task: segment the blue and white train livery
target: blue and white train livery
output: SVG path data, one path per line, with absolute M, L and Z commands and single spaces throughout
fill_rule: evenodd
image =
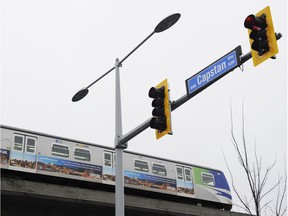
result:
M 1 126 L 1 169 L 33 173 L 36 175 L 46 175 L 83 181 L 94 182 L 100 185 L 108 185 L 112 188 L 115 183 L 115 152 L 113 148 L 55 136 L 2 125 Z M 156 157 L 127 151 L 124 151 L 124 177 L 125 189 L 133 191 L 144 191 L 151 194 L 164 196 L 175 197 L 175 200 L 185 200 L 195 204 L 229 210 L 232 208 L 232 198 L 228 183 L 222 171 L 196 165 Z

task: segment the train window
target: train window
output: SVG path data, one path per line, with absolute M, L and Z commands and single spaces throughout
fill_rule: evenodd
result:
M 26 140 L 26 152 L 31 153 L 35 153 L 36 139 L 31 137 L 27 137 Z
M 135 170 L 137 170 L 145 172 L 149 172 L 148 162 L 140 160 L 135 160 L 134 162 L 134 166 Z
M 191 183 L 192 179 L 191 170 L 190 168 L 184 168 L 185 177 L 185 181 L 190 181 Z
M 112 167 L 112 153 L 104 152 L 104 166 L 111 167 Z
M 214 186 L 215 184 L 214 176 L 212 174 L 208 173 L 201 172 L 203 173 L 201 173 L 202 181 L 203 183 L 211 186 Z
M 80 160 L 86 161 L 90 161 L 91 159 L 91 154 L 90 150 L 86 149 L 79 148 L 75 148 L 74 151 L 74 158 Z
M 65 145 L 59 144 L 54 143 L 53 145 L 52 143 L 52 155 L 64 157 L 69 157 L 69 147 Z
M 167 175 L 167 173 L 165 165 L 161 164 L 153 163 L 152 166 L 152 172 L 155 174 L 165 176 Z
M 180 180 L 184 180 L 183 173 L 183 168 L 182 167 L 178 167 L 177 165 L 176 169 L 177 175 L 177 179 Z
M 20 135 L 14 135 L 14 145 L 13 149 L 17 151 L 23 151 L 24 140 L 24 136 Z

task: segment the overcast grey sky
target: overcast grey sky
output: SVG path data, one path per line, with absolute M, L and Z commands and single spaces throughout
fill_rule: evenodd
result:
M 279 53 L 276 60 L 269 60 L 254 68 L 251 60 L 245 63 L 243 72 L 238 68 L 196 96 L 172 113 L 173 135 L 156 140 L 154 130 L 149 128 L 128 143 L 128 150 L 215 168 L 223 170 L 231 182 L 222 154 L 223 150 L 234 174 L 236 186 L 243 188 L 243 194 L 248 193 L 231 140 L 230 131 L 230 103 L 233 111 L 235 133 L 241 139 L 242 102 L 245 106 L 245 129 L 248 147 L 251 152 L 256 148 L 263 161 L 263 165 L 270 165 L 277 157 L 277 162 L 273 174 L 269 180 L 269 186 L 278 179 L 278 171 L 283 173 L 284 161 L 287 149 L 287 0 L 261 1 L 243 0 L 239 1 L 223 0 L 216 1 L 162 0 L 155 1 L 109 0 L 104 1 L 86 0 L 2 0 L 2 21 L 1 94 L 1 124 L 37 131 L 114 147 L 115 121 L 114 97 L 115 85 L 115 73 L 113 72 L 89 89 L 89 94 L 81 102 L 73 103 L 71 97 L 80 89 L 88 85 L 114 66 L 116 57 L 121 59 L 153 31 L 156 25 L 167 16 L 174 13 L 181 13 L 181 18 L 175 25 L 166 31 L 152 36 L 144 45 L 125 61 L 120 69 L 121 83 L 123 134 L 128 132 L 152 116 L 151 100 L 148 96 L 148 90 L 166 78 L 169 80 L 171 101 L 176 100 L 186 93 L 185 80 L 240 45 L 244 54 L 250 51 L 247 30 L 243 27 L 244 20 L 250 13 L 255 14 L 269 4 L 273 17 L 275 31 L 283 34 L 282 39 L 278 41 Z

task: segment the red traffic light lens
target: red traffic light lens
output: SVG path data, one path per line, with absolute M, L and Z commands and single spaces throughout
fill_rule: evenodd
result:
M 255 25 L 255 16 L 252 14 L 248 16 L 247 17 L 244 22 L 245 29 L 246 28 L 253 30 L 253 26 Z
M 245 28 L 247 28 L 251 30 L 255 30 L 254 29 L 258 30 L 262 29 L 262 30 L 266 28 L 267 27 L 266 18 L 265 14 L 263 14 L 259 17 L 254 17 L 256 16 L 252 14 L 250 15 L 245 19 L 244 24 Z

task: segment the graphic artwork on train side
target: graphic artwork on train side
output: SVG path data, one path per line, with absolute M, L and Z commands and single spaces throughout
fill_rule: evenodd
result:
M 77 162 L 75 162 L 63 159 L 59 159 L 50 157 L 43 156 L 39 156 L 38 159 L 37 166 L 37 170 L 47 171 L 50 172 L 54 172 L 68 175 L 81 176 L 86 178 L 90 178 L 101 179 L 102 177 L 102 167 L 100 166 L 89 164 Z
M 113 148 L 103 146 L 65 138 L 61 138 L 51 135 L 1 125 L 1 169 L 10 170 L 13 172 L 28 172 L 36 176 L 41 175 L 61 178 L 62 180 L 69 179 L 85 182 L 94 182 L 99 185 L 113 187 L 115 184 L 115 152 Z M 222 171 L 190 164 L 133 152 L 124 151 L 124 180 L 125 188 L 132 190 L 144 191 L 152 193 L 156 196 L 161 194 L 162 198 L 166 196 L 173 196 L 178 197 L 175 201 L 185 200 L 195 204 L 222 209 L 230 210 L 232 207 L 232 198 L 228 183 Z

